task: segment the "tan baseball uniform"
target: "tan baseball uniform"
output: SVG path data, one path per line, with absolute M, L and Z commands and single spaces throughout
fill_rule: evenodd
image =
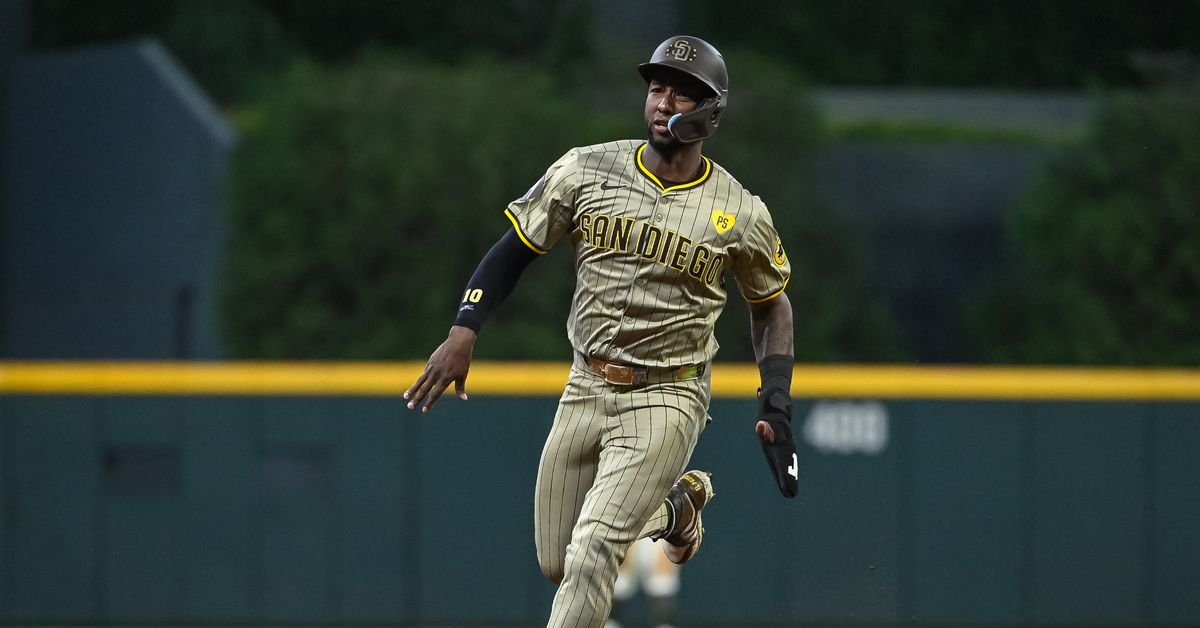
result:
M 575 355 L 570 378 L 542 454 L 535 495 L 535 539 L 540 566 L 549 579 L 560 582 L 549 626 L 602 626 L 609 612 L 617 567 L 632 541 L 657 531 L 665 524 L 655 513 L 674 481 L 680 476 L 709 417 L 709 364 L 718 347 L 712 331 L 727 298 L 723 275 L 730 270 L 748 302 L 768 301 L 784 291 L 791 268 L 765 205 L 741 186 L 728 172 L 705 157 L 697 179 L 676 185 L 659 181 L 641 161 L 644 141 L 626 140 L 573 149 L 553 164 L 525 196 L 510 204 L 505 212 L 526 245 L 542 254 L 568 235 L 575 250 L 577 281 L 567 330 Z M 615 385 L 596 373 L 610 366 L 619 370 L 622 364 L 649 367 L 645 384 Z

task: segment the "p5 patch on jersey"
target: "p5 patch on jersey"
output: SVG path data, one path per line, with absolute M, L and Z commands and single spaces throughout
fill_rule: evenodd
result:
M 718 234 L 723 234 L 732 229 L 736 221 L 735 215 L 727 214 L 718 209 L 713 211 L 711 216 L 712 222 Z

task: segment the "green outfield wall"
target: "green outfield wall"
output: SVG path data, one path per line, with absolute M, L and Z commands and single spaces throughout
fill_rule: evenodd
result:
M 532 494 L 538 458 L 566 365 L 475 365 L 472 401 L 444 400 L 428 415 L 406 411 L 398 395 L 421 365 L 0 363 L 0 623 L 219 623 L 531 626 L 545 621 L 553 589 L 538 573 L 532 537 Z M 706 514 L 707 539 L 700 555 L 683 569 L 680 626 L 852 625 L 1199 625 L 1200 616 L 1200 372 L 1151 370 L 798 368 L 795 422 L 801 458 L 801 495 L 791 502 L 778 497 L 753 434 L 753 403 L 739 386 L 753 379 L 753 365 L 716 365 L 711 417 L 692 464 L 714 471 L 718 497 Z

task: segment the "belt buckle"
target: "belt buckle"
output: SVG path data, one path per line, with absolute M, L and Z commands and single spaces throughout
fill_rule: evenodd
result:
M 634 368 L 631 366 L 618 364 L 610 362 L 605 362 L 603 366 L 603 377 L 608 383 L 618 385 L 634 385 Z

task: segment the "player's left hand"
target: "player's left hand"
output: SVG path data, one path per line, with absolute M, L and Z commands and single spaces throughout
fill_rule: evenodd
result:
M 790 422 L 791 399 L 784 393 L 777 390 L 764 393 L 764 398 L 760 399 L 760 420 L 756 423 L 755 430 L 762 446 L 763 451 L 781 494 L 787 498 L 794 498 L 798 493 L 798 459 L 796 447 L 792 437 Z

